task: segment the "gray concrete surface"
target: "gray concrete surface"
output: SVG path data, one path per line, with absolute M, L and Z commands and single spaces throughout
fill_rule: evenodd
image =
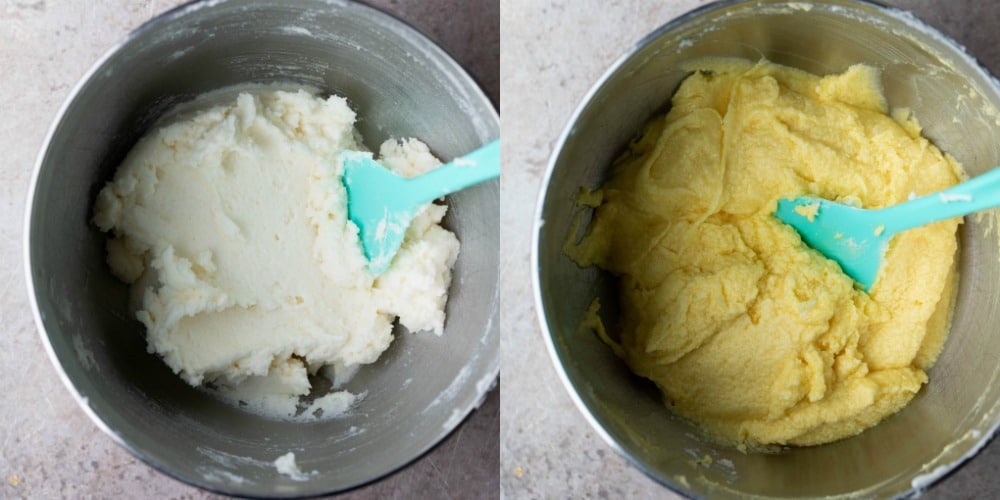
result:
M 543 169 L 554 144 L 579 101 L 605 70 L 643 36 L 673 18 L 708 1 L 696 0 L 603 1 L 599 0 L 502 0 L 501 87 L 504 146 L 503 199 L 506 209 L 502 222 L 507 243 L 503 256 L 502 324 L 505 335 L 502 341 L 504 396 L 501 401 L 501 489 L 505 498 L 670 498 L 674 496 L 627 463 L 593 432 L 569 399 L 549 361 L 533 308 L 529 267 L 530 224 Z M 996 29 L 1000 24 L 1000 3 L 969 0 L 894 0 L 885 2 L 906 9 L 956 39 L 997 75 L 1000 70 L 1000 37 Z M 994 442 L 972 461 L 925 494 L 924 498 L 1000 498 L 1000 443 Z
M 0 0 L 0 205 L 0 338 L 5 343 L 0 355 L 0 498 L 217 498 L 176 481 L 146 466 L 123 450 L 91 423 L 63 386 L 45 354 L 31 318 L 23 276 L 21 249 L 23 208 L 31 170 L 47 130 L 64 98 L 90 65 L 126 33 L 162 11 L 185 2 L 177 0 L 120 0 L 96 2 L 71 0 Z M 347 494 L 344 498 L 497 498 L 499 494 L 499 389 L 494 389 L 482 407 L 439 446 L 407 468 L 379 482 Z M 374 0 L 369 2 L 398 15 L 438 42 L 478 80 L 496 105 L 499 100 L 499 1 L 438 0 L 417 2 Z
M 615 59 L 649 31 L 706 0 L 511 0 L 475 2 L 459 0 L 380 0 L 374 3 L 400 15 L 439 42 L 472 73 L 500 108 L 503 119 L 504 155 L 503 199 L 508 209 L 500 220 L 508 244 L 503 248 L 502 345 L 505 398 L 495 390 L 480 409 L 437 449 L 398 474 L 350 494 L 345 498 L 459 498 L 503 496 L 509 498 L 670 498 L 670 494 L 614 453 L 590 428 L 567 397 L 546 354 L 532 304 L 528 263 L 531 217 L 545 161 L 573 109 L 593 83 Z M 0 334 L 6 345 L 0 352 L 0 498 L 214 498 L 152 470 L 118 447 L 87 419 L 58 379 L 42 349 L 28 310 L 21 265 L 21 221 L 29 174 L 47 128 L 68 91 L 95 59 L 129 30 L 180 1 L 174 0 L 118 0 L 103 2 L 0 0 L 0 227 Z M 996 27 L 1000 25 L 1000 2 L 898 0 L 889 2 L 908 10 L 962 43 L 994 73 L 1000 73 L 1000 48 Z M 931 490 L 924 498 L 1000 498 L 1000 444 L 994 442 L 972 461 Z

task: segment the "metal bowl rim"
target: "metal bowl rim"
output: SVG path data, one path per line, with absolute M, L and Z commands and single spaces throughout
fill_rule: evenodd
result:
M 561 361 L 555 342 L 553 332 L 549 327 L 541 289 L 540 236 L 545 224 L 544 210 L 553 173 L 575 125 L 597 95 L 624 65 L 649 45 L 682 25 L 709 13 L 738 4 L 763 4 L 750 0 L 718 0 L 693 9 L 661 25 L 635 43 L 613 62 L 590 88 L 573 111 L 566 125 L 555 144 L 547 162 L 537 197 L 532 228 L 530 264 L 535 312 L 549 357 L 565 390 L 582 416 L 607 445 L 648 477 L 675 493 L 693 499 L 694 493 L 658 473 L 655 469 L 628 453 L 600 423 L 578 393 Z M 979 61 L 969 55 L 961 45 L 907 11 L 870 0 L 843 0 L 860 6 L 868 6 L 918 32 L 923 33 L 941 43 L 952 52 L 948 55 L 960 58 L 990 83 L 994 91 L 1000 93 L 1000 83 Z M 911 481 L 911 487 L 900 496 L 914 495 L 926 490 L 970 460 L 995 437 L 1000 429 L 1000 417 L 968 452 L 958 459 L 928 474 L 925 482 L 915 485 Z M 850 496 L 856 493 L 847 493 L 841 496 Z
M 106 423 L 90 406 L 87 398 L 81 394 L 64 369 L 50 341 L 36 296 L 31 255 L 32 222 L 38 178 L 48 156 L 52 141 L 64 118 L 83 90 L 107 63 L 142 34 L 203 8 L 209 8 L 234 0 L 192 0 L 160 13 L 138 26 L 104 52 L 79 79 L 62 103 L 48 129 L 32 170 L 26 197 L 23 224 L 22 258 L 30 308 L 36 328 L 46 353 L 62 382 L 78 405 L 95 425 L 121 447 L 150 467 L 174 479 L 210 492 L 227 495 L 246 496 L 246 492 L 222 488 L 177 474 L 166 464 L 157 461 L 127 441 Z M 445 50 L 422 31 L 397 16 L 382 9 L 356 0 L 343 0 L 335 2 L 327 1 L 330 6 L 366 9 L 381 17 L 388 24 L 395 24 L 412 39 L 425 43 L 429 50 L 438 52 L 457 80 L 474 90 L 473 96 L 488 104 L 489 115 L 484 117 L 490 125 L 500 123 L 499 115 L 495 107 L 472 76 Z M 444 442 L 448 436 L 454 433 L 485 400 L 488 394 L 499 382 L 499 352 L 487 364 L 487 377 L 493 380 L 473 404 L 461 409 L 463 416 L 452 428 L 443 432 L 423 450 L 406 460 L 359 483 L 309 492 L 308 497 L 347 492 L 374 483 L 403 469 L 429 453 Z M 499 287 L 495 288 L 493 296 L 484 333 L 494 329 L 499 303 Z M 288 497 L 274 494 L 273 498 Z M 499 268 L 496 272 L 499 281 Z

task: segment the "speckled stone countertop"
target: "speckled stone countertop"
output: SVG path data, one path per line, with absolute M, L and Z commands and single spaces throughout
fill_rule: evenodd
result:
M 97 2 L 41 0 L 0 0 L 0 102 L 0 241 L 0 334 L 5 346 L 0 352 L 0 380 L 4 384 L 0 404 L 0 498 L 217 498 L 155 471 L 124 451 L 90 421 L 63 386 L 44 351 L 29 310 L 21 256 L 22 223 L 25 198 L 36 155 L 61 103 L 86 70 L 106 51 L 129 32 L 157 14 L 185 2 L 174 0 L 118 0 Z M 344 498 L 497 498 L 499 494 L 499 389 L 494 389 L 480 408 L 439 446 L 400 472 L 367 487 L 348 493 Z M 374 0 L 369 2 L 402 18 L 438 42 L 474 76 L 496 105 L 499 100 L 499 0 L 440 0 L 417 2 Z
M 675 496 L 629 464 L 598 437 L 572 403 L 549 360 L 533 306 L 529 261 L 531 226 L 537 193 L 548 157 L 575 107 L 610 65 L 648 33 L 675 17 L 708 1 L 698 0 L 621 1 L 581 0 L 504 0 L 501 7 L 501 81 L 504 148 L 503 201 L 506 208 L 502 221 L 505 237 L 502 301 L 504 397 L 501 402 L 501 489 L 505 498 L 669 498 Z M 1000 3 L 974 1 L 894 0 L 885 2 L 907 10 L 961 43 L 994 74 L 1000 74 L 1000 47 L 996 27 L 1000 25 Z M 980 455 L 929 491 L 924 498 L 1000 498 L 1000 442 L 994 440 Z

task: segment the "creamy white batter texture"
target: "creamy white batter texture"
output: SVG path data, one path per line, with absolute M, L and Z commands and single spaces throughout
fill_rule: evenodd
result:
M 299 481 L 303 481 L 308 479 L 308 474 L 305 474 L 299 467 L 296 461 L 294 452 L 289 452 L 276 459 L 273 463 L 278 473 L 288 476 L 293 479 Z
M 346 197 L 338 155 L 343 149 L 364 150 L 354 126 L 356 116 L 342 97 L 321 98 L 308 91 L 288 92 L 270 89 L 240 94 L 233 102 L 178 117 L 141 138 L 96 200 L 93 222 L 111 235 L 107 243 L 107 260 L 115 275 L 132 286 L 138 301 L 136 316 L 146 327 L 149 351 L 160 354 L 170 367 L 192 386 L 208 382 L 223 388 L 223 393 L 273 417 L 294 417 L 299 396 L 310 393 L 309 375 L 331 365 L 338 377 L 374 360 L 390 345 L 393 318 L 412 331 L 429 330 L 442 334 L 451 270 L 460 248 L 457 238 L 439 225 L 447 207 L 429 203 L 408 229 L 404 243 L 389 269 L 377 278 L 368 273 L 356 226 L 346 218 Z M 389 140 L 380 147 L 379 161 L 401 175 L 413 176 L 440 165 L 422 142 Z M 324 417 L 344 411 L 355 399 L 350 393 L 336 392 L 323 397 L 299 415 L 310 417 L 322 407 Z

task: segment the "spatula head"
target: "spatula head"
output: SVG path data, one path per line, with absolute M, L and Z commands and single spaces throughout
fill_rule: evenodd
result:
M 368 152 L 346 151 L 340 155 L 344 167 L 343 182 L 346 188 L 348 197 L 348 217 L 359 229 L 359 236 L 365 255 L 369 262 L 368 269 L 374 275 L 379 275 L 387 269 L 402 243 L 407 229 L 418 209 L 404 196 L 406 179 L 393 173 L 375 161 Z
M 792 199 L 779 199 L 775 217 L 794 228 L 806 244 L 840 265 L 844 272 L 862 286 L 868 292 L 876 280 L 882 260 L 892 235 L 886 231 L 884 225 L 878 221 L 878 211 L 862 209 L 814 197 L 800 197 Z

